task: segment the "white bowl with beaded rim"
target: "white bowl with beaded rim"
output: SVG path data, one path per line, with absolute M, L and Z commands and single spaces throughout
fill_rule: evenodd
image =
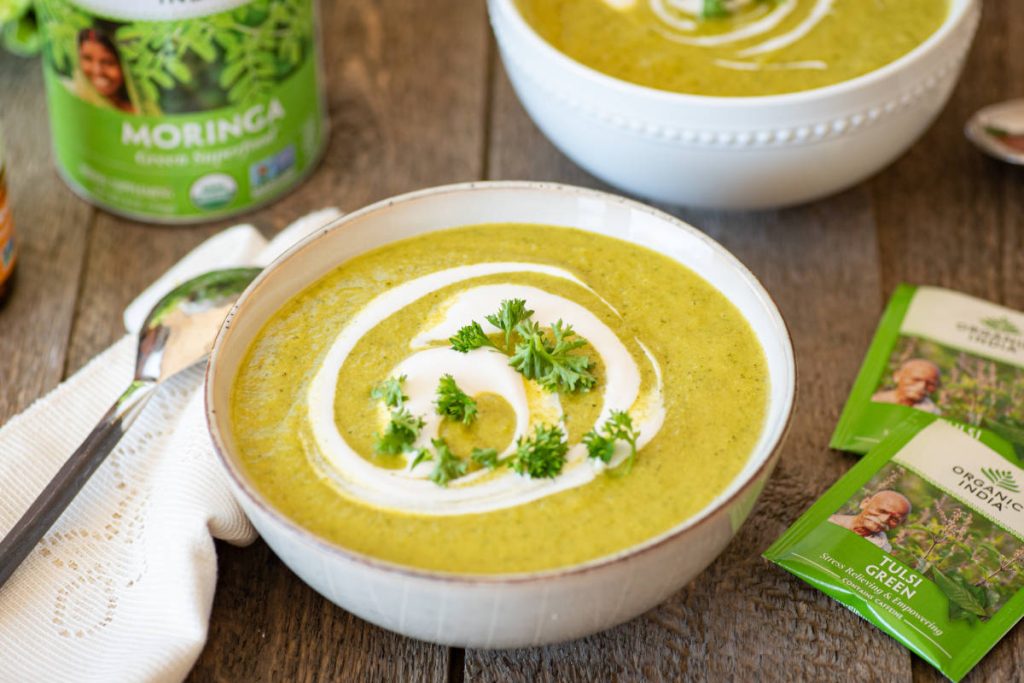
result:
M 408 636 L 447 645 L 496 648 L 531 646 L 578 638 L 624 622 L 657 605 L 695 577 L 723 550 L 753 507 L 775 464 L 793 409 L 796 371 L 792 345 L 785 323 L 770 296 L 752 274 L 728 251 L 699 231 L 669 215 L 633 201 L 600 192 L 561 185 L 526 182 L 494 182 L 434 188 L 389 199 L 347 215 L 292 248 L 270 266 L 244 292 L 228 316 L 213 346 L 206 378 L 207 419 L 215 447 L 239 502 L 267 544 L 296 574 L 326 598 L 363 619 Z M 727 488 L 702 510 L 666 532 L 613 555 L 556 570 L 502 575 L 469 575 L 423 570 L 375 559 L 326 540 L 295 524 L 254 487 L 241 463 L 228 420 L 232 385 L 251 343 L 269 317 L 289 299 L 345 261 L 392 241 L 455 226 L 497 222 L 521 222 L 573 227 L 630 241 L 671 257 L 706 279 L 734 304 L 750 324 L 765 351 L 770 385 L 767 413 L 761 434 L 745 466 Z
M 725 209 L 773 208 L 805 202 L 835 193 L 866 179 L 896 159 L 920 137 L 945 105 L 959 76 L 980 18 L 980 0 L 950 0 L 949 16 L 931 37 L 902 57 L 865 75 L 830 86 L 788 94 L 753 97 L 712 97 L 662 91 L 616 79 L 573 60 L 547 42 L 522 17 L 513 0 L 488 0 L 490 19 L 508 76 L 523 106 L 543 133 L 567 156 L 595 176 L 630 193 L 668 203 Z

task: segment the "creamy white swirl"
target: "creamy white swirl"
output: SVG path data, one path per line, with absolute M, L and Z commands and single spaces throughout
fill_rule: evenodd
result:
M 739 14 L 745 20 L 730 31 L 701 35 L 699 18 L 704 0 L 647 0 L 652 11 L 661 23 L 658 28 L 667 39 L 686 45 L 709 47 L 728 47 L 745 41 L 758 41 L 753 44 L 736 50 L 732 58 L 717 59 L 715 63 L 720 67 L 738 70 L 797 70 L 802 69 L 823 70 L 829 65 L 824 60 L 805 60 L 786 62 L 763 62 L 750 59 L 772 54 L 794 44 L 813 30 L 831 11 L 834 0 L 814 0 L 814 5 L 805 17 L 781 33 L 775 31 L 798 10 L 798 0 L 784 0 L 772 3 L 760 2 L 756 0 L 726 0 L 725 5 L 728 10 Z M 604 0 L 608 5 L 619 10 L 628 10 L 635 6 L 637 0 Z
M 456 293 L 441 305 L 442 317 L 417 332 L 409 344 L 410 354 L 388 373 L 391 377 L 405 376 L 406 408 L 426 421 L 415 446 L 428 445 L 438 434 L 441 417 L 435 414 L 433 401 L 440 376 L 449 373 L 469 396 L 492 392 L 507 401 L 515 413 L 514 435 L 504 454 L 514 451 L 514 439 L 530 433 L 534 425 L 559 423 L 564 415 L 557 394 L 546 392 L 510 367 L 506 355 L 485 347 L 465 354 L 440 345 L 470 320 L 482 321 L 504 299 L 525 298 L 537 321 L 567 320 L 601 358 L 607 375 L 598 388 L 602 400 L 597 426 L 616 410 L 629 410 L 639 431 L 638 449 L 649 442 L 661 428 L 665 415 L 659 366 L 648 350 L 636 339 L 657 380 L 644 389 L 639 366 L 625 344 L 597 315 L 574 301 L 533 286 L 505 283 L 473 285 Z M 496 471 L 478 470 L 440 487 L 428 479 L 432 466 L 428 463 L 402 469 L 386 469 L 361 456 L 348 444 L 336 424 L 334 408 L 340 370 L 361 338 L 391 315 L 442 288 L 484 276 L 517 273 L 536 273 L 563 279 L 592 291 L 569 271 L 539 264 L 507 262 L 481 264 L 445 269 L 404 283 L 372 299 L 339 333 L 310 384 L 306 401 L 311 435 L 304 443 L 313 460 L 341 492 L 373 506 L 422 514 L 447 515 L 477 513 L 514 506 L 591 482 L 606 466 L 588 458 L 584 444 L 571 444 L 561 473 L 553 479 L 531 479 L 504 468 Z M 628 448 L 620 443 L 609 467 L 614 467 L 628 455 Z M 483 326 L 488 333 L 498 331 L 488 323 Z M 381 427 L 387 418 L 382 408 Z

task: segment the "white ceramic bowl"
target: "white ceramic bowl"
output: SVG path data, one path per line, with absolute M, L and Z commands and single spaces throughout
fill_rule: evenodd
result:
M 790 336 L 776 306 L 752 274 L 721 246 L 693 228 L 668 215 L 632 201 L 595 191 L 550 184 L 510 182 L 457 185 L 421 191 L 387 200 L 341 218 L 325 230 L 295 246 L 272 265 L 249 287 L 234 307 L 216 341 L 207 372 L 206 396 L 209 427 L 237 498 L 266 542 L 296 574 L 332 602 L 377 625 L 415 638 L 462 647 L 514 647 L 543 644 L 580 637 L 621 623 L 653 607 L 691 580 L 723 550 L 753 506 L 775 464 L 794 402 L 795 368 Z M 555 571 L 499 576 L 466 576 L 412 569 L 370 558 L 316 537 L 273 508 L 248 479 L 239 462 L 228 421 L 230 389 L 247 348 L 266 320 L 288 299 L 344 261 L 390 241 L 448 227 L 506 221 L 571 226 L 628 240 L 666 254 L 700 274 L 734 303 L 750 323 L 765 350 L 771 386 L 766 424 L 747 465 L 729 487 L 700 513 L 666 533 L 616 555 Z
M 800 203 L 840 191 L 872 175 L 901 155 L 928 127 L 945 104 L 960 73 L 980 17 L 980 0 L 952 0 L 948 19 L 926 42 L 896 61 L 856 79 L 809 91 L 765 97 L 712 97 L 679 94 L 647 88 L 610 77 L 570 59 L 539 36 L 520 15 L 513 0 L 488 0 L 491 22 L 508 75 L 524 107 L 544 134 L 564 153 L 590 173 L 630 193 L 670 203 L 729 209 L 768 208 Z

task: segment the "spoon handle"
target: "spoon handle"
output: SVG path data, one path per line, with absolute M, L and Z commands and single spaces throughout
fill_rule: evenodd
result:
M 137 380 L 120 396 L 78 448 L 68 459 L 10 531 L 0 542 L 0 588 L 4 584 L 61 515 L 106 457 L 115 447 L 139 414 L 151 395 L 156 382 Z

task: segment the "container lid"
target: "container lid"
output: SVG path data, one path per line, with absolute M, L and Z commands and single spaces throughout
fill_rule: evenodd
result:
M 85 11 L 111 19 L 138 21 L 166 21 L 187 19 L 212 15 L 233 9 L 248 4 L 250 0 L 191 0 L 185 3 L 171 3 L 159 0 L 72 0 L 73 4 Z

